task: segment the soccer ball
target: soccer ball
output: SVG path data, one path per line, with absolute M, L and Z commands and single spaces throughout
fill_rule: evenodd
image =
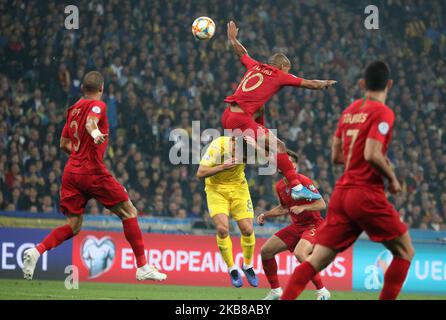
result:
M 215 24 L 213 20 L 211 18 L 202 16 L 196 19 L 195 20 L 192 25 L 192 33 L 196 39 L 201 40 L 208 40 L 212 38 L 215 32 Z

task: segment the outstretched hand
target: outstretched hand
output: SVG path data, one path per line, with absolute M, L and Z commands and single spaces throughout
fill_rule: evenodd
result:
M 326 89 L 327 89 L 331 87 L 338 82 L 334 80 L 326 80 L 323 88 Z
M 104 143 L 108 135 L 109 134 L 100 134 L 102 135 L 98 135 L 94 140 L 94 143 L 99 145 L 100 144 Z
M 231 41 L 236 40 L 238 34 L 238 30 L 239 30 L 236 26 L 235 22 L 231 20 L 227 25 L 227 29 L 228 39 Z

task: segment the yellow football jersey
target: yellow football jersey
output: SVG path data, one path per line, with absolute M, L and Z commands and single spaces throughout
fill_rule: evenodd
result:
M 222 136 L 212 141 L 209 147 L 200 162 L 200 165 L 209 167 L 213 167 L 224 163 L 225 159 L 231 159 L 233 150 L 231 141 L 231 137 Z M 225 185 L 237 185 L 247 183 L 244 172 L 245 168 L 245 164 L 241 164 L 229 169 L 218 173 L 205 179 L 206 186 Z

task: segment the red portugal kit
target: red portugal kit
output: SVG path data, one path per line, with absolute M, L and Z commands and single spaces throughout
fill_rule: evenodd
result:
M 107 147 L 108 137 L 104 143 L 97 145 L 86 129 L 86 121 L 88 116 L 93 116 L 99 119 L 98 128 L 102 133 L 107 134 L 109 129 L 106 113 L 106 103 L 96 100 L 81 99 L 68 109 L 67 114 L 67 119 L 61 136 L 71 140 L 72 149 L 69 159 L 65 166 L 62 182 L 60 206 L 63 213 L 83 214 L 87 201 L 91 198 L 95 198 L 106 207 L 111 207 L 129 199 L 124 187 L 115 180 L 111 175 L 103 162 L 103 158 Z
M 364 157 L 365 144 L 367 139 L 375 139 L 382 143 L 382 153 L 386 154 L 391 139 L 395 116 L 392 110 L 381 102 L 364 97 L 351 104 L 343 113 L 339 121 L 335 136 L 342 140 L 342 145 L 345 167 L 343 175 L 338 179 L 330 200 L 326 219 L 319 231 L 316 243 L 338 250 L 344 250 L 354 243 L 358 236 L 365 231 L 373 242 L 381 242 L 393 239 L 407 232 L 407 227 L 400 219 L 399 214 L 388 201 L 384 192 L 384 178 Z
M 310 243 L 314 243 L 315 237 L 317 233 L 317 229 L 323 221 L 319 211 L 304 211 L 297 215 L 290 211 L 290 207 L 308 204 L 309 202 L 305 200 L 294 200 L 291 196 L 291 191 L 286 182 L 282 179 L 275 184 L 276 191 L 281 203 L 282 207 L 287 208 L 292 222 L 290 225 L 278 231 L 275 235 L 281 239 L 287 246 L 290 251 L 293 252 L 298 242 L 302 239 L 308 240 Z M 301 174 L 297 174 L 302 184 L 310 190 L 317 193 L 318 191 L 311 180 L 307 177 Z
M 233 95 L 227 97 L 224 101 L 232 105 L 237 104 L 245 113 L 232 112 L 230 108 L 226 108 L 222 118 L 222 124 L 224 129 L 239 129 L 243 131 L 250 129 L 254 131 L 257 138 L 257 134 L 263 135 L 267 130 L 263 125 L 263 120 L 255 122 L 254 117 L 263 119 L 263 108 L 266 102 L 284 86 L 294 86 L 298 87 L 302 84 L 302 79 L 278 69 L 270 65 L 261 63 L 253 59 L 246 54 L 242 56 L 241 61 L 247 70 L 239 85 Z

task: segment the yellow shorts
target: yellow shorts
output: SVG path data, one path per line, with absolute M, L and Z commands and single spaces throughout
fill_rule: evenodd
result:
M 231 186 L 226 185 L 222 186 L 207 185 L 205 189 L 207 198 L 207 202 L 208 208 L 211 218 L 218 214 L 224 214 L 228 216 L 231 215 L 234 220 L 237 221 L 248 218 L 254 219 L 254 212 L 249 190 L 247 183 Z

